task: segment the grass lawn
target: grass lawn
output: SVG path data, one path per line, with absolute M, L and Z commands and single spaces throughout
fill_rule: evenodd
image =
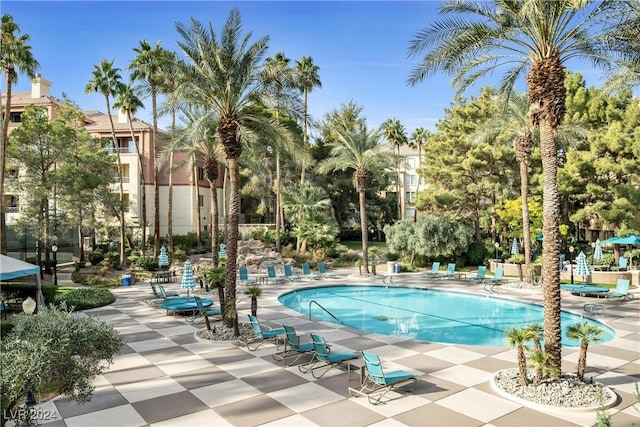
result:
M 370 241 L 369 240 L 368 245 L 369 248 L 375 247 L 379 248 L 380 253 L 384 253 L 388 252 L 387 245 L 386 247 L 386 242 Z M 362 250 L 362 241 L 341 241 L 340 244 L 344 245 L 353 250 Z

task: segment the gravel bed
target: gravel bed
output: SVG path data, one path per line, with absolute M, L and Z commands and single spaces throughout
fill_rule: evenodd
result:
M 576 376 L 571 374 L 562 374 L 559 378 L 543 380 L 538 386 L 529 385 L 524 387 L 518 385 L 519 378 L 518 368 L 499 371 L 494 378 L 495 385 L 508 394 L 528 401 L 540 404 L 566 408 L 598 408 L 616 396 L 613 392 L 599 383 L 578 380 Z M 533 379 L 533 375 L 529 375 L 529 380 Z
M 215 341 L 239 341 L 246 342 L 255 336 L 251 326 L 249 323 L 239 323 L 240 334 L 239 336 L 235 336 L 233 328 L 228 328 L 219 322 L 212 322 L 212 331 L 210 335 L 206 328 L 204 328 L 197 331 L 197 335 L 200 339 Z

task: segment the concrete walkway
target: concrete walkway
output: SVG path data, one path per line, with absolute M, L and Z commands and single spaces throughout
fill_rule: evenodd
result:
M 316 322 L 279 304 L 277 296 L 294 288 L 323 284 L 380 284 L 380 279 L 361 280 L 348 277 L 352 270 L 339 270 L 337 279 L 265 287 L 259 302 L 258 316 L 264 324 L 276 327 L 284 323 L 292 325 L 301 333 L 318 332 L 336 349 L 367 350 L 378 353 L 387 369 L 407 369 L 419 374 L 417 389 L 408 395 L 390 395 L 392 401 L 376 406 L 370 405 L 365 398 L 350 398 L 346 388 L 357 385 L 357 374 L 350 381 L 344 371 L 335 369 L 320 380 L 299 372 L 296 366 L 286 367 L 271 358 L 276 346 L 264 346 L 254 352 L 228 342 L 202 343 L 193 336 L 197 328 L 144 302 L 152 294 L 147 282 L 113 290 L 118 300 L 109 306 L 87 311 L 86 315 L 111 323 L 125 337 L 126 345 L 105 373 L 96 378 L 94 398 L 82 406 L 60 398 L 38 405 L 41 414 L 48 414 L 47 427 L 212 426 L 559 426 L 586 426 L 595 424 L 596 414 L 562 411 L 537 411 L 501 397 L 489 385 L 495 371 L 516 366 L 516 351 L 506 347 L 489 347 L 420 342 L 413 340 L 367 333 L 326 322 Z M 622 303 L 604 301 L 606 316 L 597 318 L 616 330 L 616 336 L 612 341 L 589 348 L 587 376 L 612 388 L 619 396 L 618 404 L 609 410 L 614 426 L 628 426 L 640 423 L 640 413 L 634 394 L 640 375 L 640 298 Z M 395 284 L 461 291 L 486 295 L 481 286 L 459 281 L 426 281 L 417 274 L 402 273 L 393 275 Z M 541 291 L 517 289 L 503 285 L 500 296 L 526 302 L 542 302 Z M 595 301 L 563 293 L 563 308 L 581 314 L 583 303 Z M 564 348 L 563 353 L 563 371 L 574 372 L 579 348 Z M 248 298 L 239 292 L 239 318 L 243 321 L 250 308 Z M 171 283 L 166 289 L 180 291 L 178 283 Z M 65 272 L 60 272 L 59 283 L 66 284 Z

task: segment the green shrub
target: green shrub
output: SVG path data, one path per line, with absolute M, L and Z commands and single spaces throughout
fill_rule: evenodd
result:
M 80 270 L 81 269 L 86 267 L 86 262 L 84 261 L 77 261 L 75 262 L 74 263 L 74 269 L 76 272 Z
M 13 330 L 15 325 L 14 324 L 13 320 L 0 320 L 0 337 L 3 338 Z
M 64 302 L 66 303 L 67 307 L 74 307 L 74 311 L 104 306 L 115 302 L 115 297 L 108 289 L 100 288 L 76 288 L 67 292 L 56 295 L 53 302 L 57 304 Z
M 359 254 L 355 252 L 347 252 L 342 254 L 337 258 L 333 262 L 334 267 L 348 267 L 353 266 L 356 261 L 361 261 L 361 258 Z
M 389 261 L 396 261 L 401 258 L 399 257 L 401 256 L 396 253 L 392 252 L 387 252 L 385 256 L 388 262 Z
M 487 249 L 487 245 L 483 242 L 472 242 L 469 246 L 466 253 L 467 265 L 483 265 L 488 256 Z
M 104 254 L 103 252 L 99 250 L 95 250 L 95 251 L 89 253 L 88 256 L 90 263 L 94 266 L 96 266 L 100 264 L 104 259 Z
M 151 256 L 139 256 L 135 261 L 134 265 L 135 265 L 148 271 L 154 271 L 158 269 L 158 262 L 156 258 Z
M 508 260 L 509 262 L 517 264 L 523 264 L 525 260 L 525 258 L 524 254 L 513 254 Z

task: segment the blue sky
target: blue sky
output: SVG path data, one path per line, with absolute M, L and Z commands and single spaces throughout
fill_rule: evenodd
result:
M 252 31 L 255 39 L 267 34 L 270 38 L 268 56 L 282 51 L 293 62 L 304 56 L 311 56 L 320 69 L 322 88 L 314 90 L 309 97 L 309 111 L 314 119 L 320 119 L 327 112 L 352 100 L 362 107 L 369 126 L 376 127 L 389 118 L 398 118 L 410 133 L 418 126 L 433 130 L 452 100 L 454 92 L 447 76 L 437 76 L 411 88 L 406 83 L 406 78 L 417 60 L 408 58 L 407 51 L 409 42 L 417 32 L 437 17 L 438 1 L 358 1 L 354 2 L 268 1 L 251 2 L 201 1 L 47 1 L 43 2 L 2 0 L 2 13 L 11 14 L 23 34 L 30 34 L 34 55 L 41 65 L 39 71 L 43 77 L 53 82 L 52 95 L 61 97 L 63 92 L 83 109 L 106 111 L 102 95 L 84 93 L 84 87 L 91 78 L 93 67 L 104 59 L 113 60 L 128 78 L 126 68 L 135 55 L 133 50 L 143 38 L 154 44 L 159 40 L 166 49 L 178 51 L 175 22 L 188 22 L 192 16 L 203 23 L 211 22 L 218 31 L 222 27 L 232 7 L 238 7 L 242 15 L 244 31 Z M 22 76 L 14 91 L 29 91 L 30 86 L 28 79 Z M 582 71 L 589 84 L 599 84 L 597 75 Z M 136 115 L 150 122 L 150 102 L 145 100 L 149 107 Z

